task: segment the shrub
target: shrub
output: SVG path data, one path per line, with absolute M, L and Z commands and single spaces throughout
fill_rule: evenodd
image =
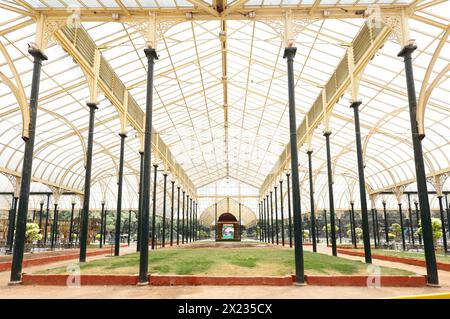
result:
M 431 218 L 432 225 L 433 239 L 435 240 L 439 239 L 443 236 L 442 229 L 442 224 L 440 219 L 436 218 Z M 419 227 L 416 233 L 416 234 L 421 235 L 422 235 L 422 229 L 421 220 L 418 225 Z
M 25 241 L 28 243 L 33 243 L 34 241 L 38 241 L 42 240 L 43 236 L 40 234 L 40 230 L 38 224 L 34 223 L 27 223 L 26 226 Z
M 330 235 L 331 231 L 331 225 L 329 222 L 326 226 L 326 229 L 324 225 L 322 228 L 323 233 L 324 232 L 327 231 Z M 339 227 L 335 225 L 335 232 L 337 233 L 339 231 Z
M 303 232 L 303 238 L 305 239 L 309 237 L 310 231 L 306 229 L 304 229 Z
M 396 223 L 392 223 L 394 224 L 391 224 L 390 228 L 390 232 L 394 235 L 395 235 L 394 239 L 401 234 L 401 228 L 400 224 Z

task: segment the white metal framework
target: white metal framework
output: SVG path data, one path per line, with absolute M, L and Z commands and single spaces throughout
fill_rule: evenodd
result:
M 38 19 L 43 19 L 48 59 L 42 69 L 33 174 L 33 190 L 58 189 L 83 194 L 84 159 L 88 122 L 89 76 L 95 68 L 89 64 L 89 57 L 98 54 L 116 75 L 108 90 L 108 80 L 101 79 L 99 105 L 96 118 L 93 171 L 92 207 L 98 208 L 102 199 L 112 208 L 115 204 L 117 173 L 120 141 L 118 133 L 126 129 L 124 207 L 137 208 L 137 193 L 142 132 L 142 110 L 145 105 L 146 62 L 143 51 L 150 14 L 156 18 L 158 60 L 155 69 L 154 112 L 153 116 L 154 136 L 153 149 L 161 170 L 159 182 L 164 171 L 183 188 L 199 199 L 200 212 L 224 197 L 245 198 L 245 205 L 257 215 L 258 198 L 284 178 L 289 164 L 286 144 L 289 140 L 286 67 L 282 55 L 286 35 L 286 19 L 290 20 L 289 34 L 294 37 L 298 48 L 295 64 L 297 120 L 299 127 L 299 139 L 302 206 L 309 210 L 306 149 L 312 149 L 317 207 L 327 207 L 326 153 L 323 129 L 330 129 L 336 208 L 346 209 L 352 199 L 358 205 L 356 160 L 352 109 L 348 108 L 356 89 L 358 98 L 362 100 L 361 118 L 367 190 L 372 196 L 382 191 L 414 188 L 414 163 L 411 143 L 403 62 L 397 55 L 406 32 L 404 22 L 408 23 L 409 38 L 415 39 L 419 47 L 414 56 L 414 70 L 418 97 L 426 167 L 433 189 L 449 189 L 448 173 L 450 169 L 450 87 L 449 0 L 237 0 L 233 1 L 167 0 L 0 0 L 0 173 L 0 192 L 12 191 L 11 176 L 20 177 L 28 98 L 30 91 L 32 65 L 26 43 L 34 42 Z M 351 82 L 335 83 L 336 100 L 325 96 L 326 107 L 313 123 L 308 123 L 310 110 L 328 89 L 327 85 L 349 54 L 351 47 L 364 63 L 346 66 Z M 363 32 L 368 32 L 370 45 L 358 51 L 356 39 Z M 226 195 L 219 190 L 228 182 L 239 194 Z M 6 209 L 10 206 L 3 198 L 0 207 Z M 162 183 L 158 182 L 158 196 L 162 195 Z M 213 196 L 211 187 L 220 188 Z M 376 29 L 371 23 L 381 23 Z

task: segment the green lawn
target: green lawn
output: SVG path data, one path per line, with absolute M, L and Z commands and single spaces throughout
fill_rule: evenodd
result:
M 424 253 L 420 252 L 397 251 L 391 250 L 375 249 L 377 250 L 372 250 L 373 253 L 376 254 L 391 256 L 406 258 L 412 258 L 417 259 L 424 260 Z M 441 262 L 450 263 L 450 256 L 445 256 L 440 254 L 436 254 L 436 259 Z
M 246 276 L 269 275 L 285 275 L 294 273 L 294 251 L 290 249 L 274 248 L 243 248 L 169 248 L 149 252 L 149 273 L 187 275 L 197 274 L 210 275 L 229 275 Z M 366 265 L 362 262 L 305 251 L 304 254 L 306 274 L 335 275 L 367 275 Z M 105 258 L 81 264 L 81 274 L 138 274 L 139 257 L 138 252 L 117 257 Z M 380 272 L 385 275 L 410 275 L 415 273 L 404 270 L 382 267 Z M 38 272 L 43 273 L 61 274 L 66 273 L 66 267 L 59 267 Z

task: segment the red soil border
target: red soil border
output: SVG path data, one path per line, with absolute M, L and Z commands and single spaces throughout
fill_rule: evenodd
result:
M 23 260 L 23 267 L 37 266 L 51 263 L 58 262 L 75 259 L 79 259 L 79 252 L 74 253 L 69 253 L 65 255 L 49 256 L 40 258 L 28 259 Z M 112 248 L 103 248 L 101 249 L 95 249 L 95 251 L 88 251 L 86 256 L 96 256 L 104 254 L 110 252 Z M 0 262 L 0 271 L 6 271 L 11 270 L 12 261 L 5 262 Z M 127 245 L 121 245 L 121 247 L 127 247 Z
M 411 258 L 398 257 L 375 254 L 372 254 L 372 258 L 394 262 L 402 263 L 410 265 L 425 267 L 426 267 L 426 264 L 424 260 L 422 260 Z M 355 251 L 351 251 L 346 249 L 340 250 L 342 249 L 338 249 L 338 253 L 355 256 L 361 257 L 365 257 L 363 252 Z M 439 270 L 448 271 L 450 271 L 450 265 L 449 263 L 437 262 L 437 266 Z
M 149 284 L 155 286 L 169 286 L 176 285 L 185 286 L 208 285 L 222 286 L 239 285 L 255 285 L 288 286 L 293 285 L 296 276 L 284 276 L 236 277 L 214 276 L 188 276 L 166 275 L 149 275 Z M 368 276 L 323 276 L 305 275 L 307 285 L 330 286 L 367 286 L 367 282 Z M 138 275 L 80 275 L 80 285 L 136 285 L 138 282 Z M 381 276 L 381 286 L 398 287 L 422 287 L 426 285 L 426 276 Z M 46 285 L 65 286 L 70 275 L 43 275 L 23 274 L 22 281 L 22 285 Z

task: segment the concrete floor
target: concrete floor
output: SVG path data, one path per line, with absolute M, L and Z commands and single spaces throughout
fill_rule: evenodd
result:
M 379 288 L 355 287 L 286 286 L 282 287 L 262 286 L 167 286 L 160 287 L 148 286 L 141 287 L 133 286 L 83 286 L 79 288 L 72 288 L 56 286 L 8 286 L 10 272 L 0 272 L 0 298 L 71 298 L 164 298 L 179 298 L 183 299 L 198 298 L 222 298 L 226 299 L 241 298 L 258 298 L 277 299 L 300 298 L 337 298 L 341 299 L 376 298 L 384 298 L 411 295 L 416 295 L 440 293 L 450 293 L 450 272 L 440 271 L 441 288 L 426 287 L 420 288 L 405 288 L 383 287 Z M 386 261 L 374 260 L 375 265 L 392 267 L 410 270 L 425 275 L 425 268 Z M 31 273 L 37 270 L 48 268 L 49 265 L 26 268 L 25 272 Z M 318 252 L 330 254 L 331 250 L 323 245 L 319 245 Z M 134 246 L 120 249 L 122 254 L 136 251 Z M 51 266 L 58 266 L 71 265 L 73 261 L 53 263 Z M 362 258 L 352 256 L 342 255 L 340 257 L 356 260 L 362 260 Z M 88 258 L 91 260 L 110 257 L 99 256 Z M 307 245 L 304 250 L 312 250 Z

